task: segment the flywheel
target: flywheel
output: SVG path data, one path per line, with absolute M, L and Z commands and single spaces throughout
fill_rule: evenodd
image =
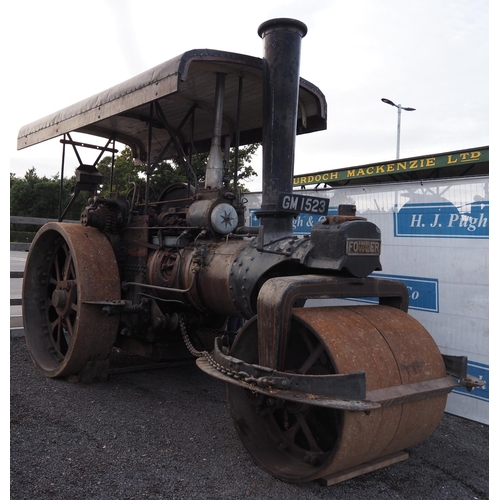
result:
M 446 394 L 384 407 L 370 411 L 349 411 L 294 402 L 243 388 L 239 385 L 227 384 L 230 411 L 238 434 L 244 445 L 259 465 L 277 478 L 290 482 L 303 482 L 318 479 L 374 460 L 416 445 L 432 433 L 441 420 L 446 402 Z M 379 389 L 417 383 L 442 378 L 446 374 L 443 360 L 438 348 L 431 336 L 419 322 L 401 310 L 390 306 L 370 306 L 294 308 L 286 351 L 283 371 L 311 375 L 344 374 L 365 371 L 367 395 Z M 258 331 L 256 317 L 244 325 L 230 351 L 230 356 L 258 365 Z
M 88 362 L 106 359 L 116 338 L 120 316 L 106 316 L 102 310 L 104 302 L 120 300 L 120 282 L 118 268 L 113 250 L 105 235 L 95 228 L 81 226 L 76 224 L 51 222 L 41 228 L 32 243 L 26 263 L 22 294 L 24 331 L 29 352 L 37 369 L 46 377 L 60 377 L 79 373 Z

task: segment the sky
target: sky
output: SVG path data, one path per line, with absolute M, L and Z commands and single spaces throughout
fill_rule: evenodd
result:
M 54 176 L 60 172 L 62 149 L 58 138 L 17 152 L 16 145 L 17 133 L 22 126 L 115 85 L 190 49 L 205 48 L 224 50 L 262 57 L 263 47 L 256 30 L 263 21 L 278 17 L 298 18 L 308 26 L 308 32 L 302 41 L 301 76 L 318 86 L 326 96 L 328 107 L 328 130 L 297 137 L 294 174 L 299 174 L 393 160 L 396 156 L 397 109 L 382 102 L 383 97 L 416 111 L 401 113 L 400 158 L 489 145 L 489 5 L 487 0 L 311 0 L 307 2 L 292 0 L 254 0 L 248 4 L 231 1 L 87 0 L 83 2 L 63 0 L 28 1 L 10 2 L 2 45 L 7 53 L 7 78 L 3 78 L 7 93 L 7 120 L 3 119 L 3 152 L 8 151 L 11 172 L 20 178 L 33 166 L 38 175 Z M 76 159 L 67 156 L 65 175 L 77 166 Z M 253 191 L 261 191 L 261 176 L 246 186 Z M 252 165 L 260 174 L 262 160 L 259 154 Z

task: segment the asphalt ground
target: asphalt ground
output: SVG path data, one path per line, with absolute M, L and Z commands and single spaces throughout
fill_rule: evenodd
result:
M 224 384 L 203 373 L 194 364 L 150 370 L 113 374 L 105 382 L 82 384 L 45 378 L 34 369 L 23 336 L 12 336 L 10 340 L 10 496 L 11 500 L 156 499 L 373 499 L 489 499 L 489 426 L 446 414 L 435 432 L 421 444 L 409 450 L 410 459 L 327 488 L 317 483 L 291 484 L 275 479 L 255 464 L 236 435 L 228 410 Z M 128 360 L 115 352 L 111 364 L 127 365 Z

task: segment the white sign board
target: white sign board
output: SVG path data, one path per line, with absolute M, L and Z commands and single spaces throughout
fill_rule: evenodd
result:
M 372 275 L 402 281 L 407 285 L 410 299 L 409 312 L 430 332 L 443 354 L 468 356 L 468 373 L 486 381 L 486 385 L 471 392 L 461 388 L 453 390 L 448 399 L 446 412 L 488 424 L 489 400 L 489 258 L 489 176 L 469 178 L 407 182 L 314 190 L 301 190 L 300 194 L 326 197 L 330 199 L 329 214 L 337 214 L 338 204 L 355 204 L 357 209 L 357 215 L 365 217 L 380 228 L 382 236 L 381 262 L 383 270 Z M 325 217 L 312 214 L 301 214 L 294 219 L 294 233 L 300 235 L 308 234 L 314 224 Z M 259 220 L 253 213 L 261 207 L 261 193 L 245 194 L 248 201 L 248 225 L 259 225 Z

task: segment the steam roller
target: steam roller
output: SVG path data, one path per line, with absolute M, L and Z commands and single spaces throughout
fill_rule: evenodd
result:
M 300 46 L 308 28 L 294 19 L 274 19 L 264 22 L 257 30 L 264 43 L 264 58 L 207 49 L 191 50 L 97 95 L 23 127 L 18 136 L 19 150 L 63 134 L 62 147 L 89 147 L 100 153 L 94 164 L 83 164 L 78 156 L 72 204 L 80 192 L 92 193 L 77 225 L 63 220 L 69 206 L 38 232 L 29 250 L 23 284 L 23 313 L 26 342 L 36 368 L 47 378 L 67 377 L 84 382 L 107 378 L 112 348 L 162 361 L 195 358 L 200 370 L 226 383 L 230 414 L 242 443 L 258 464 L 275 477 L 292 483 L 319 480 L 330 484 L 407 457 L 405 450 L 429 437 L 442 418 L 448 393 L 459 384 L 471 389 L 480 383 L 467 375 L 467 358 L 442 355 L 429 332 L 408 314 L 408 292 L 404 283 L 378 278 L 382 240 L 379 228 L 346 203 L 329 212 L 329 199 L 293 191 L 295 136 L 326 129 L 326 100 L 318 88 L 299 76 Z M 115 140 L 127 145 L 136 161 L 143 166 L 145 186 L 132 185 L 126 195 L 113 194 L 112 176 L 109 198 L 101 193 L 103 177 L 96 165 L 105 152 L 116 154 Z M 238 146 L 262 142 L 262 205 L 255 215 L 261 224 L 248 226 L 244 195 L 238 189 Z M 150 182 L 158 166 L 173 159 L 185 169 L 187 182 L 171 182 L 157 198 Z M 305 238 L 293 234 L 293 219 L 301 213 L 317 216 L 318 221 Z M 193 155 L 208 152 L 207 169 L 201 178 L 194 177 Z M 106 145 L 96 146 L 71 138 L 72 132 L 107 138 Z

